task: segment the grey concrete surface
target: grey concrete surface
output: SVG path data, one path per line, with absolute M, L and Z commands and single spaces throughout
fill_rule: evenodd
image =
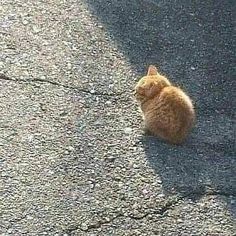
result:
M 0 172 L 0 235 L 87 235 L 151 235 L 215 235 L 236 235 L 236 170 L 235 135 L 235 1 L 146 1 L 70 0 L 34 1 L 2 0 L 0 7 Z M 186 89 L 195 102 L 198 119 L 195 129 L 183 146 L 172 146 L 143 134 L 141 118 L 132 95 L 134 85 L 150 63 L 155 64 L 175 82 Z

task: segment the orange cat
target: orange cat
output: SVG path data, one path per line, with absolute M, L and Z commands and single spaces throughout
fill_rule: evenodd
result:
M 182 143 L 191 129 L 194 123 L 195 118 L 195 114 L 194 110 L 193 105 L 190 99 L 181 89 L 176 87 L 172 85 L 167 78 L 159 74 L 155 66 L 151 65 L 150 64 L 147 75 L 140 79 L 138 83 L 135 88 L 135 93 L 136 99 L 140 102 L 141 110 L 142 110 L 145 127 L 146 130 L 155 135 L 169 142 L 174 144 L 178 144 Z

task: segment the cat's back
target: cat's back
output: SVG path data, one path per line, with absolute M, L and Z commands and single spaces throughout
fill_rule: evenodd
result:
M 163 102 L 164 103 L 168 104 L 176 110 L 184 111 L 187 110 L 192 113 L 194 113 L 194 108 L 191 100 L 187 94 L 181 89 L 177 87 L 173 86 L 164 87 L 160 94 L 159 100 Z

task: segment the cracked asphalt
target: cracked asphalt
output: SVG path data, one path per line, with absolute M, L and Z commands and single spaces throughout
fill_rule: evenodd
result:
M 236 2 L 230 1 L 144 0 L 129 1 L 121 0 L 62 0 L 40 1 L 2 0 L 0 7 L 0 201 L 0 236 L 14 235 L 93 236 L 153 235 L 168 236 L 185 235 L 234 236 L 236 231 L 236 170 L 235 137 L 235 23 Z M 195 103 L 198 122 L 189 139 L 181 146 L 171 146 L 153 137 L 143 135 L 141 116 L 132 95 L 134 84 L 146 72 L 148 64 L 154 64 L 175 83 L 186 89 Z

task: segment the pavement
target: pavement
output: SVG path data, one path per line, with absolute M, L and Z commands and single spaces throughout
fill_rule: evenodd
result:
M 38 1 L 2 0 L 0 7 L 0 156 L 0 235 L 46 235 L 61 236 L 159 235 L 163 236 L 190 235 L 231 236 L 236 235 L 236 166 L 235 143 L 235 20 L 236 1 L 201 1 L 113 0 L 62 0 Z M 149 64 L 154 64 L 175 83 L 184 88 L 194 101 L 197 114 L 197 124 L 189 138 L 182 146 L 172 146 L 152 137 L 144 135 L 140 113 L 132 94 L 134 85 L 146 71 Z

